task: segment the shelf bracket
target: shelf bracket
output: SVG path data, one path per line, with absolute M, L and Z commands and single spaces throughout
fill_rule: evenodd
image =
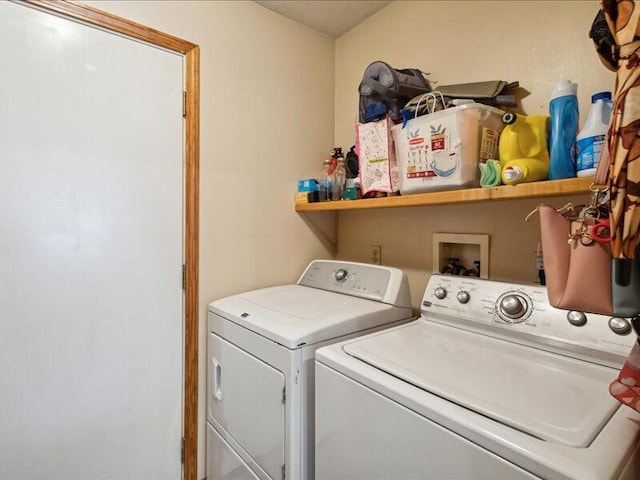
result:
M 308 226 L 312 227 L 313 231 L 323 244 L 333 255 L 337 255 L 338 240 L 337 242 L 338 232 L 338 211 L 302 211 L 298 212 Z

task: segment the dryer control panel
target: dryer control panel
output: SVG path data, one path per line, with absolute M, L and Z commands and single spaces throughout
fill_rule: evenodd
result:
M 411 308 L 409 288 L 406 276 L 400 269 L 390 267 L 352 262 L 325 260 L 313 260 L 306 269 L 296 284 L 305 286 L 391 304 L 398 307 Z
M 558 352 L 573 354 L 579 358 L 616 365 L 627 356 L 637 337 L 633 331 L 629 319 L 576 311 L 570 311 L 554 308 L 548 303 L 546 287 L 537 285 L 525 285 L 462 277 L 433 274 L 430 279 L 424 294 L 421 306 L 422 316 L 427 319 L 508 339 Z

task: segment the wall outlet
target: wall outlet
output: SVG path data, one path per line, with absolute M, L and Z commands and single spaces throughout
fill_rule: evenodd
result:
M 381 245 L 372 245 L 371 254 L 371 263 L 374 264 L 381 265 Z

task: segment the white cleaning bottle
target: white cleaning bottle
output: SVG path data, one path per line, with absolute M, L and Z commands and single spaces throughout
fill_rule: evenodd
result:
M 594 176 L 609 124 L 612 109 L 611 92 L 600 92 L 592 95 L 592 104 L 585 124 L 577 136 L 576 140 L 577 150 L 577 177 Z

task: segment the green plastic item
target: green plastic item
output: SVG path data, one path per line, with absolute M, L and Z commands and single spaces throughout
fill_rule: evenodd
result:
M 502 168 L 500 162 L 497 160 L 489 159 L 484 163 L 479 163 L 480 173 L 480 185 L 485 188 L 494 187 L 499 185 L 502 183 L 501 178 L 501 172 Z

